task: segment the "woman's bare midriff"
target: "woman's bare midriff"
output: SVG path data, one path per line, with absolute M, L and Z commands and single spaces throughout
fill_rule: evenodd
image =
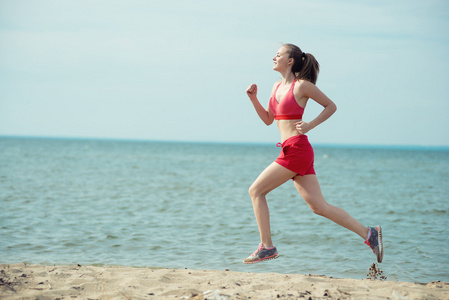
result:
M 276 123 L 279 129 L 281 136 L 281 141 L 283 142 L 289 138 L 293 136 L 300 135 L 300 134 L 296 128 L 295 122 L 296 123 L 302 120 L 300 119 L 296 119 L 292 120 L 276 120 Z

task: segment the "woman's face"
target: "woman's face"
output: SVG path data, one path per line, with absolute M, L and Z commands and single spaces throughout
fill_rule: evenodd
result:
M 274 63 L 273 68 L 273 70 L 280 71 L 282 71 L 289 67 L 291 67 L 293 63 L 293 58 L 289 58 L 286 47 L 282 46 L 278 51 L 276 55 L 273 59 Z

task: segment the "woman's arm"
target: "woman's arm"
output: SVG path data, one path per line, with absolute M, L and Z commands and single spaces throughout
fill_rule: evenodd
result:
M 312 83 L 304 80 L 298 89 L 298 98 L 303 97 L 312 99 L 324 107 L 323 111 L 314 119 L 310 122 L 306 122 L 302 121 L 295 123 L 297 129 L 300 134 L 305 134 L 309 131 L 325 121 L 332 115 L 334 114 L 337 108 L 334 102 L 330 99 L 317 87 Z
M 258 115 L 263 122 L 267 125 L 269 125 L 273 123 L 274 118 L 269 108 L 265 109 L 260 103 L 257 97 L 257 85 L 253 84 L 251 86 L 250 85 L 246 91 L 246 92 L 252 103 Z

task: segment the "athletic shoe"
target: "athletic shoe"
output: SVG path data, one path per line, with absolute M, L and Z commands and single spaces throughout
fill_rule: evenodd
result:
M 375 255 L 376 255 L 378 263 L 381 263 L 383 259 L 383 248 L 382 235 L 382 231 L 381 226 L 377 226 L 375 227 L 368 227 L 370 231 L 369 239 L 367 239 L 364 243 L 368 245 L 372 250 Z
M 263 261 L 268 260 L 275 259 L 279 257 L 276 247 L 273 246 L 272 248 L 268 249 L 263 246 L 263 244 L 259 244 L 259 245 L 258 249 L 247 258 L 242 261 L 247 264 L 260 262 Z

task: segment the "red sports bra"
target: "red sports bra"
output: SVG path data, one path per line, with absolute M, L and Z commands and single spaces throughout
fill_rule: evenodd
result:
M 294 80 L 288 92 L 284 96 L 279 103 L 276 99 L 276 94 L 277 90 L 281 83 L 277 86 L 269 101 L 269 107 L 274 116 L 275 120 L 282 120 L 301 119 L 304 112 L 304 108 L 300 106 L 297 102 L 294 97 L 293 90 L 296 80 Z

